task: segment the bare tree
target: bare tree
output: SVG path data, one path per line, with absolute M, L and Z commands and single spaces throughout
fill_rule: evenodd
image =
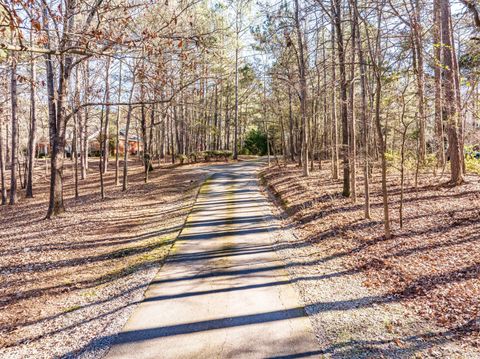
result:
M 36 66 L 33 52 L 31 52 L 30 57 L 30 77 L 31 75 L 30 84 L 30 126 L 29 130 L 28 153 L 28 173 L 26 177 L 27 182 L 26 185 L 26 198 L 33 198 L 33 176 L 35 156 L 36 125 Z M 32 32 L 30 32 L 30 41 L 32 44 Z
M 384 216 L 384 228 L 385 238 L 389 239 L 391 236 L 387 180 L 387 174 L 386 145 L 382 128 L 381 120 L 382 76 L 381 61 L 382 63 L 381 42 L 381 26 L 383 15 L 384 2 L 376 3 L 376 14 L 377 18 L 376 35 L 373 39 L 373 41 L 366 23 L 365 29 L 367 32 L 366 40 L 367 39 L 370 60 L 372 64 L 373 75 L 375 80 L 375 124 L 378 150 L 381 160 L 382 184 L 382 196 Z
M 435 91 L 434 108 L 435 128 L 435 132 L 437 151 L 437 162 L 443 167 L 445 164 L 444 135 L 442 109 L 442 88 L 441 69 L 442 65 L 441 34 L 441 7 L 440 0 L 434 0 L 433 17 L 433 37 L 434 77 L 435 85 L 434 83 Z
M 357 29 L 355 36 L 359 60 L 361 95 L 361 112 L 360 116 L 362 120 L 363 130 L 364 161 L 363 165 L 364 187 L 365 204 L 364 209 L 365 218 L 370 219 L 370 200 L 369 177 L 369 122 L 367 118 L 367 101 L 366 67 L 359 25 L 358 2 L 357 0 L 350 0 L 354 11 L 353 20 L 356 24 Z
M 1 204 L 4 205 L 7 203 L 7 197 L 6 180 L 4 152 L 3 131 L 3 119 L 4 117 L 3 106 L 0 106 L 0 184 L 1 200 Z
M 441 24 L 443 59 L 442 70 L 443 76 L 443 103 L 442 114 L 444 119 L 447 124 L 447 131 L 449 146 L 448 153 L 450 158 L 451 170 L 451 175 L 450 184 L 457 185 L 463 183 L 463 151 L 461 147 L 462 142 L 461 137 L 459 132 L 461 127 L 461 110 L 458 105 L 459 89 L 456 83 L 458 83 L 458 73 L 456 70 L 456 56 L 455 47 L 453 39 L 453 29 L 451 15 L 450 0 L 441 0 L 441 16 L 440 18 Z
M 117 105 L 116 124 L 116 129 L 115 152 L 115 183 L 117 187 L 119 184 L 119 152 L 120 130 L 120 119 L 121 107 Z M 118 95 L 118 102 L 122 101 L 121 100 L 122 88 L 122 60 L 120 60 L 119 71 Z
M 10 175 L 10 191 L 9 204 L 12 205 L 16 203 L 17 199 L 17 183 L 16 170 L 17 166 L 18 146 L 18 123 L 17 110 L 18 106 L 17 91 L 17 60 L 14 55 L 11 59 L 11 75 L 10 86 L 11 108 L 11 152 Z
M 302 120 L 302 124 L 303 130 L 302 135 L 302 154 L 303 176 L 309 176 L 309 167 L 308 158 L 310 129 L 309 128 L 309 122 L 307 114 L 307 96 L 308 98 L 306 75 L 306 61 L 304 51 L 303 30 L 302 32 L 300 21 L 300 14 L 299 1 L 295 0 L 294 5 L 295 3 L 294 17 L 298 49 L 297 47 L 297 57 L 300 86 L 300 91 L 299 95 L 300 99 L 300 112 Z
M 334 4 L 332 8 L 333 17 L 336 31 L 336 41 L 338 49 L 338 57 L 340 81 L 340 102 L 342 125 L 342 140 L 343 174 L 343 196 L 349 197 L 351 193 L 350 184 L 350 170 L 349 147 L 349 133 L 347 91 L 346 70 L 345 57 L 345 46 L 343 37 L 342 14 L 342 0 L 334 0 Z

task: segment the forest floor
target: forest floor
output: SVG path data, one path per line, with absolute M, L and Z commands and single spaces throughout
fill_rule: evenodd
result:
M 308 178 L 302 176 L 302 170 L 293 164 L 272 167 L 263 171 L 261 175 L 263 181 L 277 202 L 286 230 L 293 233 L 291 239 L 278 239 L 279 249 L 321 336 L 331 344 L 324 352 L 343 357 L 403 357 L 480 357 L 480 176 L 468 176 L 462 186 L 451 188 L 441 186 L 448 178 L 425 173 L 420 176 L 416 189 L 411 175 L 407 177 L 405 189 L 403 229 L 399 225 L 399 180 L 396 174 L 389 174 L 389 196 L 393 235 L 388 241 L 384 236 L 382 218 L 383 214 L 380 173 L 375 172 L 371 186 L 372 220 L 364 219 L 362 176 L 358 180 L 358 200 L 356 204 L 341 195 L 342 183 L 331 179 L 331 173 L 326 162 L 323 170 L 315 169 Z
M 87 178 L 79 184 L 79 199 L 73 199 L 72 163 L 67 161 L 65 184 L 66 214 L 51 220 L 45 220 L 48 198 L 48 184 L 43 169 L 38 169 L 34 189 L 35 199 L 21 198 L 17 206 L 0 206 L 0 358 L 48 358 L 74 354 L 94 337 L 116 332 L 123 325 L 136 301 L 140 300 L 146 287 L 160 266 L 177 236 L 194 201 L 199 187 L 207 175 L 203 165 L 170 166 L 163 165 L 151 172 L 149 182 L 145 185 L 141 163 L 137 160 L 131 160 L 129 172 L 129 189 L 123 193 L 114 183 L 114 169 L 111 164 L 106 179 L 106 199 L 102 201 L 99 195 L 98 161 L 92 160 Z

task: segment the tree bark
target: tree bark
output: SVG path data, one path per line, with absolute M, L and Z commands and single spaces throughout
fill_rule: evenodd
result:
M 26 188 L 26 198 L 33 198 L 33 175 L 35 160 L 35 150 L 36 128 L 36 67 L 34 58 L 31 52 L 30 65 L 31 82 L 30 85 L 30 127 L 29 131 L 28 154 L 28 168 Z
M 350 197 L 350 171 L 349 148 L 349 132 L 348 119 L 347 96 L 346 69 L 345 62 L 345 52 L 342 25 L 342 17 L 341 0 L 333 0 L 335 1 L 333 9 L 336 32 L 336 37 L 338 49 L 338 55 L 340 79 L 340 89 L 342 128 L 343 176 L 343 189 L 342 194 L 346 197 Z
M 7 195 L 5 173 L 5 163 L 4 152 L 3 129 L 3 120 L 4 116 L 3 107 L 4 106 L 0 105 L 0 184 L 1 200 L 1 204 L 4 205 L 7 203 Z
M 84 180 L 86 179 L 87 175 L 89 155 L 88 127 L 89 114 L 88 107 L 85 107 L 84 114 L 84 121 L 82 125 L 78 124 L 81 126 L 81 141 L 82 145 L 81 152 L 81 179 Z M 85 100 L 88 100 L 88 95 L 90 91 L 90 82 L 89 77 L 90 73 L 89 68 L 89 64 L 88 60 L 85 64 L 85 69 L 84 73 L 85 77 Z
M 73 59 L 71 55 L 63 53 L 60 57 L 59 64 L 59 78 L 57 96 L 55 117 L 49 114 L 50 121 L 49 122 L 50 138 L 52 151 L 51 156 L 51 168 L 50 191 L 49 205 L 46 218 L 50 218 L 64 212 L 63 189 L 63 163 L 65 151 L 66 117 L 66 111 L 69 80 L 72 68 Z M 74 27 L 75 11 L 76 0 L 70 0 L 66 2 L 66 8 L 64 18 L 64 30 L 61 42 L 64 48 L 69 48 L 71 44 L 70 38 Z M 54 101 L 53 84 L 54 79 L 51 58 L 47 62 L 47 89 L 49 89 L 49 101 Z M 45 10 L 44 16 L 45 20 L 47 15 Z
M 455 185 L 460 185 L 463 181 L 463 150 L 461 147 L 461 141 L 459 133 L 459 129 L 461 120 L 460 111 L 457 100 L 457 87 L 455 83 L 455 60 L 456 54 L 454 50 L 453 35 L 453 31 L 451 19 L 451 12 L 449 0 L 441 0 L 441 17 L 442 39 L 443 61 L 442 71 L 443 73 L 443 106 L 442 110 L 443 116 L 447 124 L 447 132 L 449 144 L 449 150 L 451 173 L 450 184 Z
M 115 182 L 116 186 L 119 186 L 120 182 L 119 181 L 119 145 L 120 139 L 119 141 L 120 133 L 120 113 L 121 107 L 117 105 L 116 126 L 116 133 L 115 156 Z M 122 61 L 120 61 L 119 69 L 119 73 L 118 96 L 118 102 L 122 101 L 121 100 L 121 96 L 122 76 Z
M 300 87 L 300 110 L 302 121 L 302 154 L 303 176 L 309 176 L 309 163 L 308 159 L 309 145 L 309 138 L 310 134 L 309 123 L 307 113 L 307 99 L 308 93 L 307 93 L 306 70 L 306 64 L 304 52 L 304 47 L 303 34 L 301 30 L 300 17 L 299 0 L 295 0 L 295 25 L 297 38 L 298 52 L 298 64 Z
M 338 130 L 337 107 L 337 96 L 336 92 L 337 86 L 336 81 L 336 45 L 335 47 L 336 39 L 336 30 L 335 21 L 332 21 L 331 35 L 332 49 L 331 59 L 332 61 L 332 79 L 331 102 L 332 138 L 333 145 L 332 152 L 332 178 L 336 181 L 339 177 L 339 164 L 338 141 Z M 333 2 L 332 4 L 332 10 L 333 8 Z
M 78 127 L 79 119 L 81 118 L 78 113 L 74 118 L 74 123 L 72 145 L 72 154 L 74 161 L 74 185 L 75 197 L 77 200 L 79 196 L 78 179 Z
M 384 215 L 384 222 L 385 238 L 388 239 L 391 237 L 390 225 L 389 212 L 388 195 L 387 180 L 387 163 L 385 154 L 386 148 L 381 126 L 380 113 L 381 89 L 381 79 L 377 69 L 376 80 L 376 88 L 375 92 L 376 96 L 375 107 L 375 121 L 377 132 L 377 138 L 381 160 L 382 182 L 382 195 Z
M 354 16 L 352 6 L 350 6 L 351 28 L 352 35 L 351 42 L 350 74 L 349 99 L 349 148 L 350 166 L 351 196 L 354 203 L 357 201 L 356 183 L 356 130 L 355 107 L 355 63 L 356 59 L 355 54 L 355 40 L 357 31 L 357 24 L 354 20 Z
M 238 84 L 239 76 L 238 72 L 239 56 L 239 41 L 240 23 L 239 25 L 240 19 L 240 11 L 237 7 L 236 12 L 236 32 L 235 55 L 235 78 L 234 82 L 235 96 L 234 129 L 233 159 L 236 160 L 238 159 L 238 111 L 238 107 L 239 103 L 238 98 Z
M 295 163 L 295 148 L 294 127 L 294 121 L 292 105 L 292 95 L 290 87 L 289 87 L 288 91 L 289 103 L 289 135 L 290 153 L 291 161 Z
M 422 29 L 420 17 L 420 4 L 419 0 L 411 0 L 414 11 L 414 15 L 412 23 L 413 33 L 413 39 L 416 56 L 416 62 L 414 63 L 416 75 L 417 83 L 418 111 L 419 146 L 419 151 L 418 155 L 420 163 L 424 164 L 426 156 L 426 137 L 425 132 L 426 124 L 425 111 L 424 88 L 425 79 L 424 77 L 423 42 Z
M 437 152 L 436 150 L 437 162 L 443 167 L 445 163 L 444 134 L 442 114 L 442 87 L 441 68 L 442 64 L 441 37 L 441 7 L 440 0 L 434 0 L 433 39 L 434 43 L 433 47 L 434 63 L 435 94 L 434 106 L 435 128 L 435 133 Z
M 132 107 L 130 104 L 128 107 L 126 125 L 125 129 L 124 150 L 123 176 L 122 191 L 126 191 L 128 187 L 128 160 L 129 144 L 128 139 L 130 126 L 132 111 Z
M 358 13 L 357 0 L 351 0 L 354 8 L 354 20 L 357 24 L 356 42 L 359 60 L 361 95 L 361 111 L 360 116 L 362 120 L 363 130 L 364 159 L 363 166 L 365 200 L 364 211 L 365 218 L 368 219 L 371 217 L 370 212 L 370 203 L 369 180 L 369 153 L 368 149 L 369 143 L 369 125 L 367 117 L 367 113 L 366 70 L 365 62 L 358 21 L 359 16 Z
M 11 157 L 10 180 L 10 193 L 9 204 L 14 205 L 17 200 L 17 180 L 16 175 L 17 157 L 18 135 L 18 126 L 17 109 L 18 105 L 17 92 L 17 67 L 16 58 L 12 57 L 10 86 L 11 106 Z
M 381 107 L 382 75 L 380 65 L 382 61 L 381 44 L 381 35 L 380 30 L 383 13 L 383 4 L 377 3 L 377 31 L 375 39 L 375 44 L 372 44 L 368 30 L 368 24 L 364 25 L 367 32 L 366 37 L 368 44 L 368 48 L 372 65 L 372 70 L 375 81 L 375 91 L 374 95 L 375 107 L 375 126 L 377 134 L 376 138 L 376 142 L 381 160 L 382 184 L 382 197 L 384 216 L 384 231 L 386 240 L 391 238 L 388 194 L 387 181 L 387 163 L 385 154 L 386 150 L 386 142 L 383 134 L 381 122 Z
M 107 170 L 109 155 L 109 127 L 110 109 L 110 105 L 108 105 L 110 103 L 110 70 L 111 60 L 108 56 L 106 68 L 105 92 L 105 104 L 106 102 L 105 109 L 105 119 L 103 131 L 103 159 L 102 170 L 103 174 L 107 174 Z

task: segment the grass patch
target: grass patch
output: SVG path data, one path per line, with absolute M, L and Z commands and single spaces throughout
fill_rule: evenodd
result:
M 284 199 L 280 197 L 279 200 L 282 207 L 286 209 L 288 206 L 289 201 L 286 199 Z
M 75 306 L 71 306 L 63 309 L 62 312 L 64 313 L 68 313 L 81 309 L 81 306 L 79 305 L 73 305 Z
M 168 237 L 161 237 L 152 241 L 143 248 L 151 248 L 151 249 L 132 258 L 128 261 L 126 265 L 111 271 L 100 277 L 96 281 L 97 285 L 112 281 L 129 275 L 148 266 L 162 264 L 168 253 L 169 245 L 174 242 L 174 238 Z M 134 248 L 134 253 L 138 252 L 138 248 Z
M 480 160 L 470 156 L 466 156 L 465 161 L 466 172 L 480 175 Z
M 67 278 L 63 280 L 62 284 L 65 286 L 70 286 L 74 284 L 74 282 L 71 278 Z
M 261 185 L 265 187 L 267 185 L 267 181 L 265 177 L 265 175 L 262 171 L 259 175 L 259 181 Z
M 88 299 L 91 299 L 97 297 L 98 294 L 97 291 L 98 290 L 92 289 L 87 291 L 83 293 L 82 292 L 82 296 Z

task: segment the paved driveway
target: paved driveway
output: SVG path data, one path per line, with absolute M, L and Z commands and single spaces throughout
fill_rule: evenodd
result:
M 271 232 L 277 230 L 274 223 L 263 219 L 270 214 L 268 203 L 259 191 L 256 178 L 257 171 L 265 164 L 261 160 L 214 168 L 215 172 L 202 188 L 192 212 L 181 235 L 167 261 L 147 290 L 144 301 L 138 306 L 108 353 L 107 358 L 294 358 L 317 356 L 318 348 L 310 323 L 281 263 L 271 245 Z

